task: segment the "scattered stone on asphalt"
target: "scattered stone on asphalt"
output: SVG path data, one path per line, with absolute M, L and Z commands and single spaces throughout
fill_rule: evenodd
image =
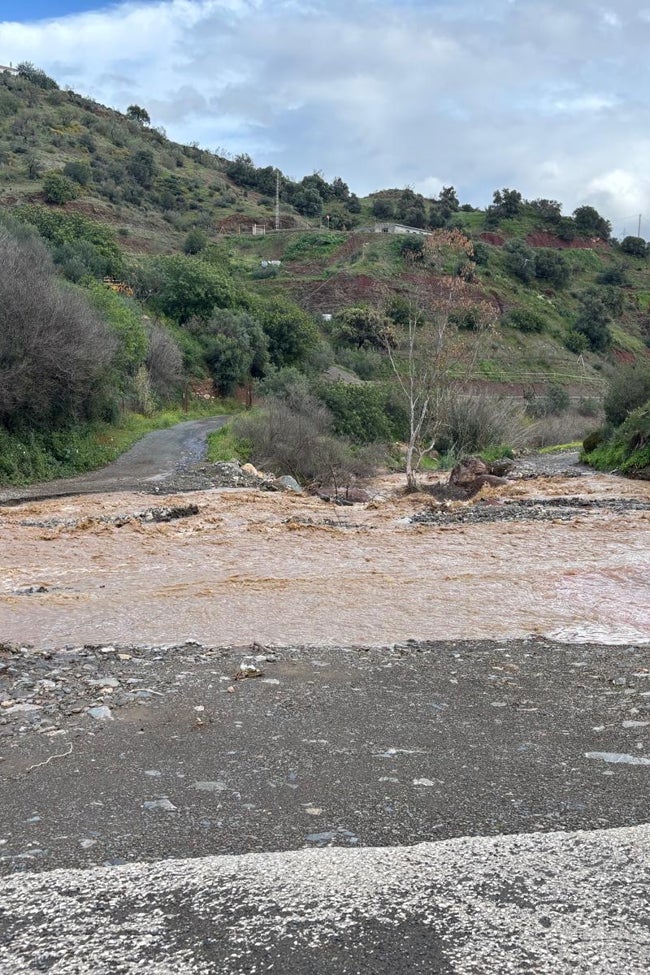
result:
M 0 654 L 0 784 L 3 797 L 3 825 L 0 829 L 0 873 L 215 853 L 226 854 L 334 843 L 377 846 L 471 835 L 637 825 L 646 818 L 650 765 L 650 701 L 646 647 L 567 645 L 532 637 L 519 641 L 426 643 L 413 640 L 381 648 L 228 648 L 197 645 L 32 647 L 4 645 Z M 265 670 L 269 677 L 231 682 L 241 663 Z M 316 841 L 304 822 L 317 815 L 321 835 Z M 132 829 L 139 810 L 147 814 L 147 830 Z M 89 709 L 111 714 L 113 720 L 92 719 Z M 79 844 L 88 837 L 99 841 L 88 849 Z
M 584 754 L 586 758 L 601 760 L 608 763 L 650 766 L 650 758 L 639 756 L 635 756 L 628 754 L 605 752 L 588 752 Z

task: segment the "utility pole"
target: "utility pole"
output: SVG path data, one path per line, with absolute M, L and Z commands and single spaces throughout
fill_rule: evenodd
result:
M 278 231 L 280 230 L 280 174 L 279 170 L 276 170 L 276 184 L 275 207 L 275 230 Z
M 637 235 L 640 239 L 641 235 L 641 226 L 642 214 L 639 214 L 638 219 L 638 231 Z

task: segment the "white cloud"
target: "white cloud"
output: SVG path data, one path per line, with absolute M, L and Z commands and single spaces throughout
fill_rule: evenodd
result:
M 633 208 L 650 211 L 650 187 L 644 177 L 650 112 L 641 94 L 648 90 L 650 19 L 633 0 L 617 0 L 616 9 L 594 0 L 528 0 L 524 2 L 463 0 L 322 0 L 133 0 L 105 9 L 35 24 L 0 24 L 0 60 L 30 60 L 73 88 L 120 109 L 136 101 L 177 140 L 250 153 L 261 164 L 275 164 L 296 177 L 319 167 L 330 177 L 341 174 L 357 192 L 409 184 L 429 193 L 454 183 L 462 200 L 485 205 L 496 187 L 514 186 L 529 197 L 544 196 L 562 200 L 568 213 L 582 202 L 598 202 L 614 222 Z

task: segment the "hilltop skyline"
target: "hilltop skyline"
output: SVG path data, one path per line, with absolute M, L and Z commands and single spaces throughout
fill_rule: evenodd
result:
M 228 154 L 249 153 L 258 165 L 274 165 L 295 178 L 320 169 L 329 180 L 339 174 L 360 196 L 381 188 L 410 186 L 430 197 L 452 183 L 462 201 L 485 207 L 495 189 L 509 185 L 529 198 L 548 197 L 562 201 L 566 213 L 587 202 L 612 220 L 614 235 L 636 234 L 639 214 L 650 217 L 647 106 L 639 94 L 646 90 L 648 71 L 645 54 L 650 36 L 650 13 L 629 0 L 619 0 L 615 8 L 590 0 L 575 0 L 568 11 L 560 0 L 493 0 L 489 3 L 409 0 L 283 0 L 134 0 L 104 4 L 87 0 L 53 0 L 46 2 L 7 0 L 0 15 L 0 63 L 32 61 L 60 82 L 122 111 L 131 103 L 142 105 L 171 138 Z

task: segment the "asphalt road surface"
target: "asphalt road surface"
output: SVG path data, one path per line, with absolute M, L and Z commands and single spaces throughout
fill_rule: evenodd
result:
M 370 973 L 646 972 L 650 967 L 648 841 L 649 786 L 650 672 L 647 648 L 563 645 L 532 639 L 500 644 L 477 642 L 403 645 L 371 650 L 306 648 L 230 650 L 189 645 L 165 648 L 105 647 L 3 653 L 0 680 L 5 700 L 0 735 L 2 808 L 0 866 L 6 875 L 0 896 L 0 972 L 109 973 Z

